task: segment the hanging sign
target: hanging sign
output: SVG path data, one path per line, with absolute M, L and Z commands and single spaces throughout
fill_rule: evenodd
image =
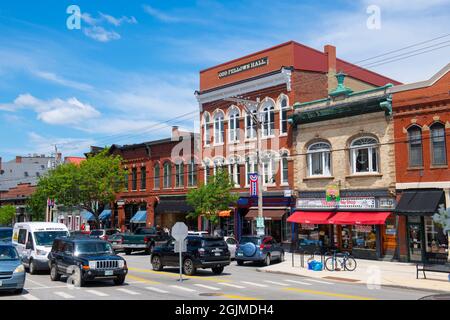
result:
M 326 201 L 332 201 L 339 202 L 340 200 L 340 193 L 339 186 L 336 184 L 331 184 L 327 186 L 326 191 Z
M 257 197 L 258 195 L 258 174 L 256 173 L 251 173 L 249 174 L 250 190 L 250 197 Z

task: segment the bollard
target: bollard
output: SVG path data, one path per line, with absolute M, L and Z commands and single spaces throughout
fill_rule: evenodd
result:
M 293 250 L 292 253 L 292 267 L 295 267 L 294 262 L 295 250 Z

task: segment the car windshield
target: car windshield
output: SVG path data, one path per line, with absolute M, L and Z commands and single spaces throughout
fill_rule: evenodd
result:
M 90 235 L 93 236 L 98 236 L 103 235 L 103 230 L 94 230 L 92 231 L 91 231 Z
M 256 237 L 245 237 L 245 236 L 241 238 L 240 243 L 242 244 L 249 243 L 249 242 L 254 244 L 257 245 L 260 243 L 260 238 Z
M 35 239 L 36 245 L 41 246 L 52 246 L 54 239 L 58 237 L 63 237 L 68 236 L 68 232 L 64 231 L 41 231 L 37 232 L 34 232 Z
M 202 242 L 202 246 L 205 247 L 217 247 L 226 246 L 226 244 L 224 240 L 222 239 L 203 239 Z
M 2 229 L 4 230 L 0 230 L 0 241 L 3 240 L 11 240 L 12 236 L 12 229 Z
M 0 246 L 0 261 L 11 260 L 15 260 L 19 259 L 18 254 L 15 248 L 10 246 Z
M 77 255 L 98 254 L 113 254 L 114 251 L 109 243 L 99 242 L 80 242 L 82 243 L 77 243 L 76 246 L 75 252 Z

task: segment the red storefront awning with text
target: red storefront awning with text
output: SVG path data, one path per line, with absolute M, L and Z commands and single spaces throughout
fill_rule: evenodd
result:
M 305 224 L 330 224 L 329 219 L 334 213 L 332 212 L 311 212 L 301 211 L 297 211 L 292 214 L 292 215 L 288 217 L 287 222 Z
M 344 225 L 369 225 L 384 224 L 386 220 L 391 213 L 392 212 L 337 212 L 333 217 L 329 219 L 329 223 L 333 224 Z

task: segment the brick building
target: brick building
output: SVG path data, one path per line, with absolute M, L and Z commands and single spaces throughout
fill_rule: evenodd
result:
M 448 240 L 440 227 L 433 222 L 432 215 L 437 212 L 439 205 L 450 206 L 450 171 L 448 167 L 448 162 L 450 158 L 450 145 L 449 141 L 450 129 L 450 63 L 428 80 L 399 86 L 392 88 L 393 98 L 396 171 L 397 187 L 399 202 L 397 209 L 399 215 L 398 228 L 399 258 L 405 261 L 446 262 L 448 255 Z
M 195 154 L 198 143 L 198 135 L 192 133 L 179 131 L 177 127 L 173 127 L 171 138 L 124 146 L 114 145 L 110 148 L 110 153 L 120 155 L 123 159 L 123 164 L 126 174 L 127 185 L 124 191 L 118 194 L 114 203 L 99 216 L 105 220 L 113 226 L 123 229 L 134 229 L 138 226 L 157 226 L 171 228 L 176 221 L 184 221 L 193 231 L 198 229 L 198 220 L 186 219 L 186 215 L 193 209 L 185 203 L 188 190 L 197 186 L 197 167 Z
M 237 97 L 261 101 L 259 110 L 250 108 L 249 113 L 254 113 L 263 118 L 261 159 L 263 163 L 263 204 L 266 223 L 266 232 L 270 234 L 277 240 L 288 244 L 291 240 L 291 226 L 285 221 L 295 206 L 295 202 L 292 191 L 294 185 L 292 147 L 292 128 L 288 124 L 288 119 L 293 113 L 292 102 L 305 102 L 327 97 L 329 92 L 336 87 L 335 70 L 343 70 L 348 74 L 347 85 L 356 91 L 382 86 L 396 81 L 336 58 L 336 48 L 327 44 L 322 52 L 295 42 L 291 41 L 200 71 L 200 87 L 196 94 L 199 103 L 201 123 L 201 153 L 202 167 L 200 175 L 202 183 L 220 167 L 226 167 L 235 184 L 235 191 L 240 193 L 239 201 L 233 207 L 230 217 L 221 219 L 223 230 L 227 233 L 234 233 L 238 238 L 244 233 L 253 233 L 255 229 L 255 218 L 257 214 L 257 199 L 249 197 L 248 174 L 256 171 L 256 126 L 252 119 L 251 114 L 247 114 L 243 106 L 223 99 L 227 97 Z

